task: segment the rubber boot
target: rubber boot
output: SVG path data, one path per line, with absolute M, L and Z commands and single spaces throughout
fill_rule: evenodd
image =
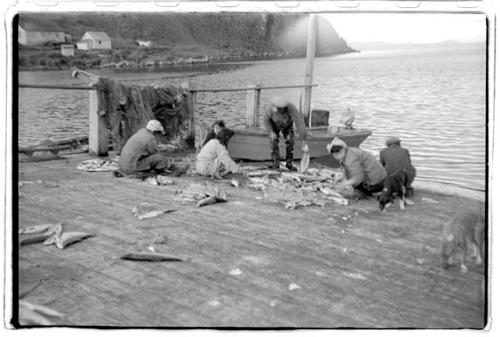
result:
M 284 132 L 285 137 L 286 153 L 286 166 L 289 171 L 297 171 L 297 170 L 293 165 L 293 155 L 294 139 L 294 135 L 293 130 L 288 130 Z
M 268 167 L 268 168 L 273 169 L 279 169 L 279 164 L 280 166 L 279 159 L 279 154 L 278 139 L 275 139 L 270 141 L 271 149 L 271 156 L 272 162 Z
M 410 198 L 414 196 L 414 189 L 411 187 L 406 187 L 406 190 L 405 197 Z

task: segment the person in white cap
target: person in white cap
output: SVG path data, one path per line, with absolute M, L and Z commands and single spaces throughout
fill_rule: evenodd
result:
M 294 122 L 299 135 L 299 137 L 302 141 L 302 146 L 303 152 L 307 144 L 305 143 L 307 135 L 303 116 L 295 106 L 295 105 L 289 102 L 282 96 L 273 96 L 270 101 L 270 105 L 264 116 L 264 124 L 266 129 L 269 133 L 271 150 L 271 156 L 272 162 L 269 168 L 279 168 L 279 161 L 280 157 L 279 152 L 279 134 L 281 133 L 285 139 L 286 151 L 286 166 L 289 170 L 294 171 L 298 170 L 293 165 L 293 150 L 295 137 L 294 130 Z
M 397 137 L 389 137 L 386 141 L 386 147 L 380 151 L 380 161 L 386 170 L 388 176 L 398 175 L 403 170 L 406 174 L 406 180 L 405 184 L 406 192 L 406 197 L 411 197 L 415 194 L 411 185 L 416 175 L 416 169 L 412 164 L 409 151 L 405 148 L 401 147 L 401 140 Z
M 340 185 L 344 187 L 353 186 L 356 196 L 362 198 L 373 193 L 380 192 L 384 189 L 384 182 L 387 174 L 384 168 L 378 160 L 370 153 L 361 149 L 353 147 L 348 147 L 345 142 L 336 137 L 327 145 L 327 149 L 338 162 L 344 170 L 346 179 L 340 182 Z
M 173 170 L 175 175 L 180 175 L 181 170 L 176 167 L 169 158 L 160 153 L 156 141 L 155 136 L 162 134 L 164 135 L 165 131 L 161 123 L 157 120 L 150 120 L 145 127 L 140 129 L 133 135 L 129 138 L 121 151 L 118 164 L 121 173 L 126 174 L 147 173 L 145 172 L 161 173 L 169 170 Z

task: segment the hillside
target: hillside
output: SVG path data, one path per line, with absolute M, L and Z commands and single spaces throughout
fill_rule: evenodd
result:
M 104 31 L 111 37 L 113 49 L 110 60 L 101 60 L 97 63 L 122 61 L 141 62 L 165 60 L 175 57 L 206 57 L 233 58 L 286 57 L 299 57 L 305 55 L 307 36 L 307 15 L 299 14 L 230 14 L 223 13 L 213 14 L 137 14 L 133 13 L 113 14 L 68 14 L 41 14 L 36 16 L 57 24 L 72 37 L 72 42 L 76 43 L 86 31 Z M 328 22 L 320 17 L 318 27 L 317 55 L 322 56 L 353 51 Z M 146 50 L 138 48 L 136 40 L 145 40 L 152 41 L 152 48 Z M 32 48 L 24 48 L 21 54 L 26 55 L 33 52 Z M 22 15 L 21 20 L 29 16 Z M 93 60 L 92 65 L 98 61 Z
M 467 43 L 460 42 L 454 41 L 445 41 L 437 43 L 390 43 L 378 41 L 373 41 L 353 42 L 353 41 L 349 43 L 354 49 L 365 51 L 376 51 L 387 50 L 405 50 L 428 49 L 446 49 L 450 50 L 471 49 L 482 49 L 486 48 L 486 44 L 481 42 Z

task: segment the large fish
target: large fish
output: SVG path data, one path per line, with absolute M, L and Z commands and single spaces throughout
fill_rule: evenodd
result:
M 25 300 L 19 300 L 19 320 L 21 324 L 26 325 L 54 325 L 57 323 L 51 319 L 53 318 L 51 317 L 60 318 L 65 315 L 55 310 L 45 306 L 29 302 Z
M 216 191 L 218 192 L 214 195 L 208 197 L 201 200 L 197 203 L 197 207 L 200 207 L 216 203 L 221 202 L 225 202 L 227 201 L 227 197 L 225 192 L 223 191 Z
M 310 153 L 309 148 L 307 144 L 304 145 L 304 146 L 302 159 L 301 159 L 299 171 L 300 173 L 304 173 L 307 169 L 309 167 L 310 159 Z
M 80 241 L 88 237 L 95 236 L 94 234 L 85 233 L 81 232 L 66 232 L 57 237 L 55 241 L 57 248 L 62 249 L 69 245 L 70 244 L 75 242 Z
M 62 234 L 63 225 L 64 224 L 60 223 L 53 226 L 53 231 L 54 231 L 52 235 L 44 241 L 43 240 L 43 245 L 51 245 L 56 243 L 56 239 Z
M 183 260 L 179 258 L 166 255 L 160 253 L 148 252 L 138 252 L 134 253 L 129 253 L 121 257 L 121 259 L 127 260 L 142 261 L 163 262 L 161 261 L 174 262 L 182 262 Z
M 45 232 L 47 233 L 35 234 L 30 236 L 22 239 L 20 240 L 20 244 L 21 246 L 38 243 L 42 243 L 53 235 L 54 235 L 54 232 L 50 231 Z
M 39 225 L 35 225 L 24 228 L 19 230 L 19 234 L 38 234 L 43 233 L 49 230 L 54 225 L 50 224 L 43 224 Z

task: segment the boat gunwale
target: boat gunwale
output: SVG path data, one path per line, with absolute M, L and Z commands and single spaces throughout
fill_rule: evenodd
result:
M 319 128 L 307 128 L 307 131 L 312 131 L 312 133 L 307 132 L 307 140 L 321 140 L 332 139 L 335 137 L 346 138 L 361 137 L 365 137 L 365 139 L 371 135 L 372 131 L 368 129 L 344 129 L 347 130 L 351 130 L 350 132 L 342 133 L 329 134 L 325 131 L 324 134 L 318 134 L 323 130 Z M 235 133 L 235 136 L 239 135 L 261 137 L 267 137 L 268 133 L 265 129 L 261 128 L 250 128 L 247 127 L 243 128 L 234 128 L 230 129 Z

